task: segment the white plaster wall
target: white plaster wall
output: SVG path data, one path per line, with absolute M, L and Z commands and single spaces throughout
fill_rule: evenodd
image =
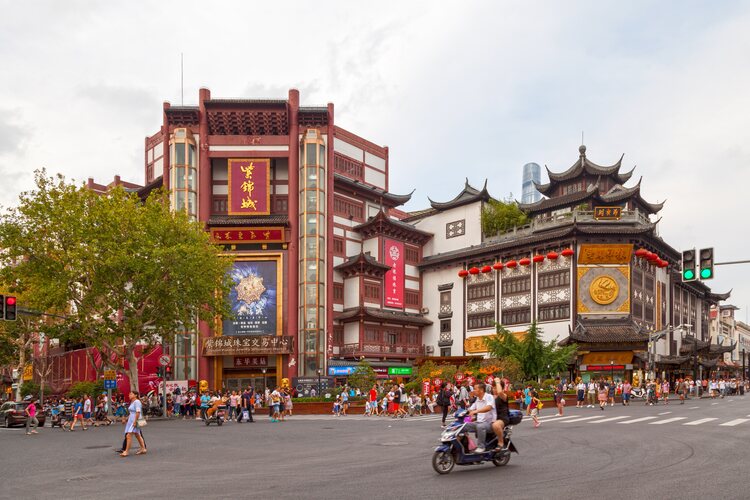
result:
M 406 264 L 405 267 L 405 273 L 407 276 L 418 277 L 420 276 L 419 271 L 417 267 L 412 265 Z
M 350 323 L 346 323 L 344 326 L 344 344 L 355 343 L 359 343 L 359 324 L 355 322 Z
M 280 151 L 285 152 L 289 150 L 289 145 L 209 145 L 209 151 L 224 152 L 231 152 L 235 151 L 242 152 L 257 152 Z
M 367 205 L 367 209 L 366 214 L 368 219 L 377 215 L 380 210 L 380 207 L 376 205 L 369 203 Z
M 343 263 L 345 261 L 345 257 L 335 256 L 333 258 L 333 263 L 334 267 L 339 265 Z M 340 280 L 336 280 L 334 281 L 341 282 L 341 280 Z M 334 272 L 334 276 L 335 275 L 339 273 Z
M 372 257 L 379 260 L 379 247 L 377 238 L 370 238 L 363 241 L 362 245 L 362 249 L 363 253 L 369 252 Z
M 164 174 L 164 165 L 163 158 L 158 158 L 154 163 L 154 178 L 165 175 Z
M 542 340 L 547 341 L 554 340 L 556 337 L 558 341 L 568 337 L 569 333 L 570 320 L 561 320 L 561 321 L 537 323 L 542 330 Z M 508 330 L 517 331 L 526 331 L 530 325 L 521 325 L 510 328 Z
M 359 161 L 363 161 L 364 157 L 364 151 L 361 149 L 344 141 L 340 138 L 334 137 L 334 151 L 345 155 L 351 158 Z
M 437 289 L 439 285 L 450 283 L 454 284 L 451 290 L 451 302 L 453 314 L 451 321 L 451 334 L 453 341 L 451 354 L 455 356 L 464 354 L 463 345 L 463 336 L 464 322 L 463 309 L 464 279 L 457 277 L 458 268 L 427 270 L 422 274 L 423 298 L 423 306 L 429 309 L 429 313 L 425 316 L 434 323 L 423 328 L 423 344 L 434 347 L 434 355 L 439 355 L 440 320 L 438 316 L 440 309 L 440 293 Z
M 163 142 L 159 142 L 154 146 L 153 150 L 154 152 L 154 158 L 158 158 L 162 156 L 163 156 Z
M 361 250 L 361 245 L 360 243 L 347 240 L 346 243 L 346 255 L 349 257 L 354 256 L 359 254 Z
M 471 204 L 444 211 L 416 222 L 415 226 L 419 229 L 435 234 L 424 247 L 423 256 L 428 256 L 477 245 L 482 242 L 481 227 L 481 202 L 476 202 Z M 446 239 L 446 223 L 463 220 L 466 224 L 465 235 Z
M 346 233 L 344 229 L 339 227 L 334 227 L 333 230 L 333 234 L 336 236 L 344 237 Z
M 365 166 L 364 173 L 364 181 L 382 189 L 385 189 L 386 183 L 386 179 L 384 173 Z
M 154 152 L 153 148 L 149 148 L 147 152 L 147 162 L 149 163 L 153 162 L 154 156 Z
M 280 195 L 284 194 L 288 194 L 288 185 L 275 185 L 274 188 L 275 194 L 280 194 Z
M 386 160 L 370 153 L 365 151 L 365 163 L 376 168 L 381 170 L 385 170 L 386 166 Z
M 419 282 L 417 281 L 409 280 L 405 280 L 405 288 L 411 290 L 419 290 Z
M 228 185 L 213 185 L 212 187 L 214 196 L 215 195 L 227 195 L 228 193 Z
M 344 279 L 344 307 L 347 308 L 358 307 L 360 302 L 359 299 L 360 294 L 359 285 L 359 279 L 356 277 Z

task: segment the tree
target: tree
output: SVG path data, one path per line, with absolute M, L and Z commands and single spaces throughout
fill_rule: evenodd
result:
M 485 343 L 491 356 L 501 359 L 513 359 L 519 364 L 520 373 L 524 379 L 540 379 L 540 377 L 565 370 L 570 361 L 577 351 L 577 346 L 573 345 L 561 347 L 557 345 L 556 339 L 545 343 L 541 337 L 542 331 L 534 321 L 520 340 L 510 331 L 498 324 L 496 335 L 485 339 Z
M 516 202 L 512 201 L 507 202 L 498 200 L 491 199 L 482 207 L 481 218 L 481 222 L 482 230 L 485 235 L 494 235 L 505 232 L 515 227 L 522 226 L 528 223 L 529 219 L 525 213 L 519 208 Z
M 377 381 L 377 375 L 368 361 L 362 359 L 358 364 L 353 374 L 349 375 L 348 380 L 349 385 L 354 388 L 359 388 L 364 395 Z
M 0 345 L 2 345 L 3 356 L 11 367 L 19 373 L 19 379 L 30 359 L 31 348 L 37 336 L 39 322 L 38 318 L 20 313 L 16 321 L 0 321 Z M 20 400 L 22 395 L 21 384 L 19 383 L 16 392 L 15 400 Z
M 86 343 L 127 361 L 131 389 L 138 389 L 138 370 L 135 349 L 138 344 L 155 345 L 179 332 L 193 330 L 198 320 L 211 321 L 217 316 L 229 314 L 225 298 L 229 289 L 228 269 L 231 263 L 210 240 L 202 225 L 189 219 L 185 213 L 171 211 L 168 194 L 163 191 L 155 191 L 144 202 L 135 194 L 118 187 L 103 195 L 67 182 L 62 176 L 50 177 L 43 171 L 37 171 L 35 190 L 21 194 L 18 205 L 0 218 L 0 247 L 6 251 L 0 257 L 0 281 L 10 284 L 10 291 L 27 294 L 41 311 L 65 310 L 62 320 L 44 328 L 49 337 Z

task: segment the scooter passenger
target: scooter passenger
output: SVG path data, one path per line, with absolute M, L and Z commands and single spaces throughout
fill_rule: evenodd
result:
M 512 387 L 506 387 L 505 379 L 495 378 L 494 383 L 496 421 L 492 423 L 492 428 L 498 439 L 498 450 L 504 448 L 504 437 L 503 435 L 504 427 L 510 424 L 510 418 L 508 402 L 508 395 L 511 391 Z
M 492 432 L 492 423 L 496 420 L 495 409 L 495 401 L 494 397 L 486 392 L 486 387 L 484 383 L 479 383 L 475 385 L 476 399 L 469 409 L 469 415 L 472 416 L 476 415 L 477 418 L 475 422 L 466 423 L 465 430 L 476 432 L 478 443 L 475 453 L 481 453 L 485 452 L 486 437 L 488 432 Z

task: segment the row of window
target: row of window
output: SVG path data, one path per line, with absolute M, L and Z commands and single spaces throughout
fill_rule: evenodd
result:
M 382 288 L 380 283 L 365 282 L 364 287 L 364 298 L 379 301 L 381 297 L 381 290 Z M 418 308 L 421 307 L 420 296 L 418 291 L 406 290 L 404 294 L 405 304 L 408 307 Z M 341 283 L 335 283 L 333 287 L 333 296 L 334 302 L 343 304 L 344 300 L 344 285 Z
M 364 338 L 365 342 L 369 342 L 381 344 L 394 345 L 421 345 L 421 334 L 416 331 L 399 331 L 387 329 L 383 329 L 372 327 L 365 327 Z
M 349 218 L 360 222 L 364 222 L 364 205 L 336 196 L 334 198 L 334 214 L 342 217 Z
M 272 195 L 271 198 L 272 213 L 288 214 L 288 197 L 285 195 L 281 196 L 277 195 Z M 228 210 L 228 199 L 227 195 L 213 195 L 212 202 L 212 214 L 226 214 Z
M 334 153 L 334 171 L 356 179 L 363 180 L 363 164 L 355 160 L 343 156 L 336 153 Z
M 405 263 L 415 265 L 420 264 L 420 253 L 418 248 L 410 246 L 405 246 Z M 346 247 L 344 238 L 340 237 L 334 237 L 333 242 L 333 249 L 334 255 L 341 256 L 346 256 Z
M 566 287 L 570 285 L 570 271 L 568 270 L 559 271 L 550 273 L 540 274 L 538 278 L 538 287 L 540 290 L 556 288 L 562 287 Z

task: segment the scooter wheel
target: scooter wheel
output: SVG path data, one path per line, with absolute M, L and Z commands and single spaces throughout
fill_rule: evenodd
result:
M 507 465 L 510 459 L 511 455 L 512 454 L 508 451 L 504 452 L 500 452 L 495 455 L 492 461 L 494 465 L 499 467 Z
M 205 422 L 206 427 L 207 426 L 211 425 L 210 424 L 210 423 L 207 419 Z
M 433 454 L 432 465 L 434 470 L 439 474 L 447 474 L 451 472 L 455 465 L 455 459 L 452 453 L 448 451 L 437 451 Z
M 220 426 L 224 423 L 223 422 L 222 420 L 217 420 L 217 425 Z

